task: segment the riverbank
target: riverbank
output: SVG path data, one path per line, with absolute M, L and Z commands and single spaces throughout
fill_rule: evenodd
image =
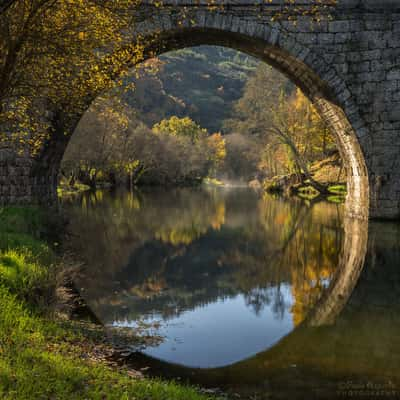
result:
M 294 173 L 285 175 L 278 176 L 265 180 L 262 185 L 264 190 L 270 193 L 277 193 L 290 196 L 294 195 L 307 200 L 314 200 L 318 198 L 322 198 L 332 202 L 339 203 L 344 202 L 347 193 L 346 182 L 346 174 L 341 161 L 340 157 L 337 152 L 332 155 L 309 166 L 313 181 L 314 180 L 326 188 L 326 193 L 320 193 L 304 175 Z
M 61 319 L 54 307 L 56 283 L 61 271 L 60 258 L 55 250 L 60 245 L 55 241 L 49 242 L 47 233 L 43 226 L 45 215 L 36 208 L 15 208 L 0 209 L 0 398 L 5 399 L 80 399 L 193 400 L 203 400 L 211 398 L 189 387 L 172 382 L 143 378 L 140 373 L 110 363 L 105 356 L 109 348 L 104 333 L 92 324 Z

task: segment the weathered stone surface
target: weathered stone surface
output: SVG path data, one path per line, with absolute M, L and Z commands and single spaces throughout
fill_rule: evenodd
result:
M 308 17 L 301 16 L 296 25 L 287 21 L 271 22 L 271 13 L 279 9 L 280 0 L 274 0 L 271 4 L 260 1 L 259 5 L 245 0 L 238 2 L 223 1 L 225 7 L 211 10 L 206 6 L 207 0 L 196 2 L 196 7 L 187 1 L 184 11 L 180 0 L 166 1 L 163 8 L 153 7 L 150 1 L 145 0 L 140 11 L 142 32 L 155 37 L 160 52 L 200 44 L 211 44 L 229 46 L 248 53 L 274 66 L 294 81 L 316 105 L 335 133 L 341 153 L 347 166 L 349 193 L 347 205 L 348 214 L 363 217 L 400 218 L 400 173 L 399 169 L 400 133 L 400 2 L 396 0 L 340 0 L 337 7 L 331 11 L 331 19 L 316 23 Z M 54 197 L 58 166 L 67 142 L 46 146 L 40 162 L 32 162 L 0 152 L 0 203 L 33 201 L 37 199 L 46 202 Z M 146 15 L 150 22 L 146 24 Z

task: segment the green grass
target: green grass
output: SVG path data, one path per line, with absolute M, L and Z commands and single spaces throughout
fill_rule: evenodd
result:
M 56 257 L 49 247 L 36 237 L 39 232 L 41 213 L 35 208 L 23 209 L 3 209 L 0 215 L 0 229 L 3 239 L 0 251 L 0 398 L 6 400 L 55 399 L 59 400 L 82 399 L 189 400 L 203 400 L 210 397 L 199 394 L 195 389 L 172 382 L 165 382 L 158 380 L 132 378 L 123 370 L 112 369 L 105 364 L 88 360 L 87 355 L 97 344 L 94 336 L 87 335 L 83 328 L 72 323 L 58 321 L 38 306 L 38 302 L 48 305 L 54 283 L 54 263 L 49 262 Z M 4 240 L 8 235 L 12 235 L 10 240 Z
M 342 185 L 338 184 L 340 185 L 333 185 L 328 188 L 329 192 L 330 192 L 334 194 L 342 195 L 346 195 L 347 194 L 347 190 L 346 185 Z
M 10 294 L 8 287 L 0 286 L 0 302 L 2 306 L 0 313 L 0 399 L 12 399 L 25 400 L 38 399 L 144 399 L 164 400 L 169 399 L 195 400 L 206 399 L 193 389 L 179 385 L 173 382 L 167 383 L 157 380 L 145 380 L 134 379 L 123 373 L 111 369 L 106 366 L 83 360 L 82 346 L 78 344 L 82 339 L 79 334 L 46 319 L 26 308 L 17 296 Z
M 42 228 L 45 217 L 44 213 L 36 207 L 4 207 L 0 209 L 0 229 L 1 233 L 12 233 L 25 234 L 33 236 L 37 236 Z
M 23 299 L 33 303 L 50 290 L 51 269 L 42 267 L 29 250 L 8 250 L 0 253 L 0 283 L 6 287 L 12 293 L 17 293 Z

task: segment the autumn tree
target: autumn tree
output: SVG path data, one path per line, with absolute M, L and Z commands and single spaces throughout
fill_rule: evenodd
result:
M 211 135 L 207 138 L 207 145 L 209 149 L 209 154 L 208 158 L 212 164 L 212 168 L 214 175 L 220 166 L 224 163 L 226 156 L 227 152 L 226 147 L 226 139 L 218 132 Z
M 61 0 L 16 0 L 0 16 L 0 115 L 1 139 L 6 140 L 13 139 L 24 146 L 28 144 L 32 153 L 37 153 L 42 143 L 48 138 L 50 125 L 57 128 L 57 121 L 61 129 L 70 124 L 72 128 L 76 122 L 77 110 L 85 110 L 91 98 L 99 93 L 116 85 L 127 64 L 141 60 L 143 47 L 137 43 L 127 45 L 126 40 L 126 33 L 132 22 L 129 10 L 139 4 L 134 0 L 101 1 Z M 43 109 L 51 111 L 48 115 L 43 115 Z
M 329 149 L 334 148 L 334 139 L 326 126 L 311 103 L 300 90 L 295 88 L 284 76 L 275 71 L 269 66 L 262 65 L 247 83 L 242 97 L 234 107 L 235 117 L 225 122 L 225 129 L 258 138 L 264 138 L 264 148 L 267 152 L 266 158 L 270 158 L 270 154 L 279 156 L 280 162 L 286 165 L 289 171 L 297 172 L 303 180 L 308 180 L 319 192 L 325 192 L 327 187 L 315 181 L 309 170 L 309 163 L 326 155 Z
M 134 37 L 133 17 L 135 8 L 140 5 L 140 0 L 3 0 L 0 5 L 0 132 L 3 143 L 13 140 L 25 149 L 27 144 L 32 154 L 37 154 L 51 134 L 58 134 L 60 140 L 73 130 L 81 114 L 96 95 L 118 84 L 126 72 L 127 66 L 135 64 L 143 59 L 144 44 Z M 335 0 L 315 0 L 303 7 L 295 1 L 289 0 L 271 14 L 273 18 L 289 18 L 290 13 L 294 18 L 300 15 L 306 15 L 319 19 L 319 14 L 325 12 L 326 7 L 334 4 Z M 182 13 L 177 18 L 188 18 L 186 9 L 182 7 Z M 157 6 L 162 7 L 162 2 L 157 2 Z
M 260 172 L 258 167 L 261 160 L 260 142 L 249 136 L 238 133 L 233 133 L 231 134 L 224 135 L 226 154 L 223 162 L 218 169 L 218 178 L 229 180 L 250 181 L 257 177 Z
M 193 144 L 198 142 L 202 139 L 206 138 L 208 134 L 207 130 L 201 127 L 189 117 L 180 118 L 173 115 L 170 119 L 165 119 L 154 125 L 152 129 L 154 133 L 161 134 L 169 134 L 178 137 L 185 137 L 190 139 Z
M 207 131 L 189 119 L 178 119 L 174 117 L 167 121 L 161 121 L 153 131 L 141 122 L 137 113 L 124 102 L 113 98 L 104 98 L 96 101 L 82 119 L 67 148 L 62 164 L 62 170 L 65 178 L 74 183 L 78 180 L 93 187 L 97 186 L 99 178 L 104 183 L 131 187 L 144 184 L 159 185 L 191 185 L 199 182 L 210 173 L 214 172 L 217 166 L 222 163 L 225 157 L 225 142 L 221 134 L 208 135 Z
M 69 176 L 72 183 L 77 179 L 90 186 L 95 187 L 99 174 L 105 175 L 118 168 L 125 169 L 129 169 L 129 164 L 135 161 L 131 158 L 135 156 L 129 145 L 128 125 L 135 123 L 134 117 L 129 109 L 120 100 L 113 98 L 99 98 L 92 105 L 82 118 L 72 138 L 64 156 L 61 172 Z

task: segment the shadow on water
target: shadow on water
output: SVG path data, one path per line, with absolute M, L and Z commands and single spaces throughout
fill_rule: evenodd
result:
M 374 397 L 395 398 L 400 395 L 400 338 L 398 334 L 400 326 L 400 225 L 368 222 L 343 218 L 341 206 L 324 203 L 309 205 L 299 201 L 267 198 L 246 190 L 200 189 L 180 189 L 175 191 L 109 194 L 100 192 L 94 197 L 86 196 L 64 205 L 71 220 L 72 245 L 88 263 L 78 283 L 86 300 L 98 317 L 108 326 L 144 329 L 146 335 L 162 338 L 137 351 L 133 348 L 129 361 L 138 368 L 149 367 L 148 374 L 182 380 L 208 387 L 218 387 L 246 398 L 321 398 Z

